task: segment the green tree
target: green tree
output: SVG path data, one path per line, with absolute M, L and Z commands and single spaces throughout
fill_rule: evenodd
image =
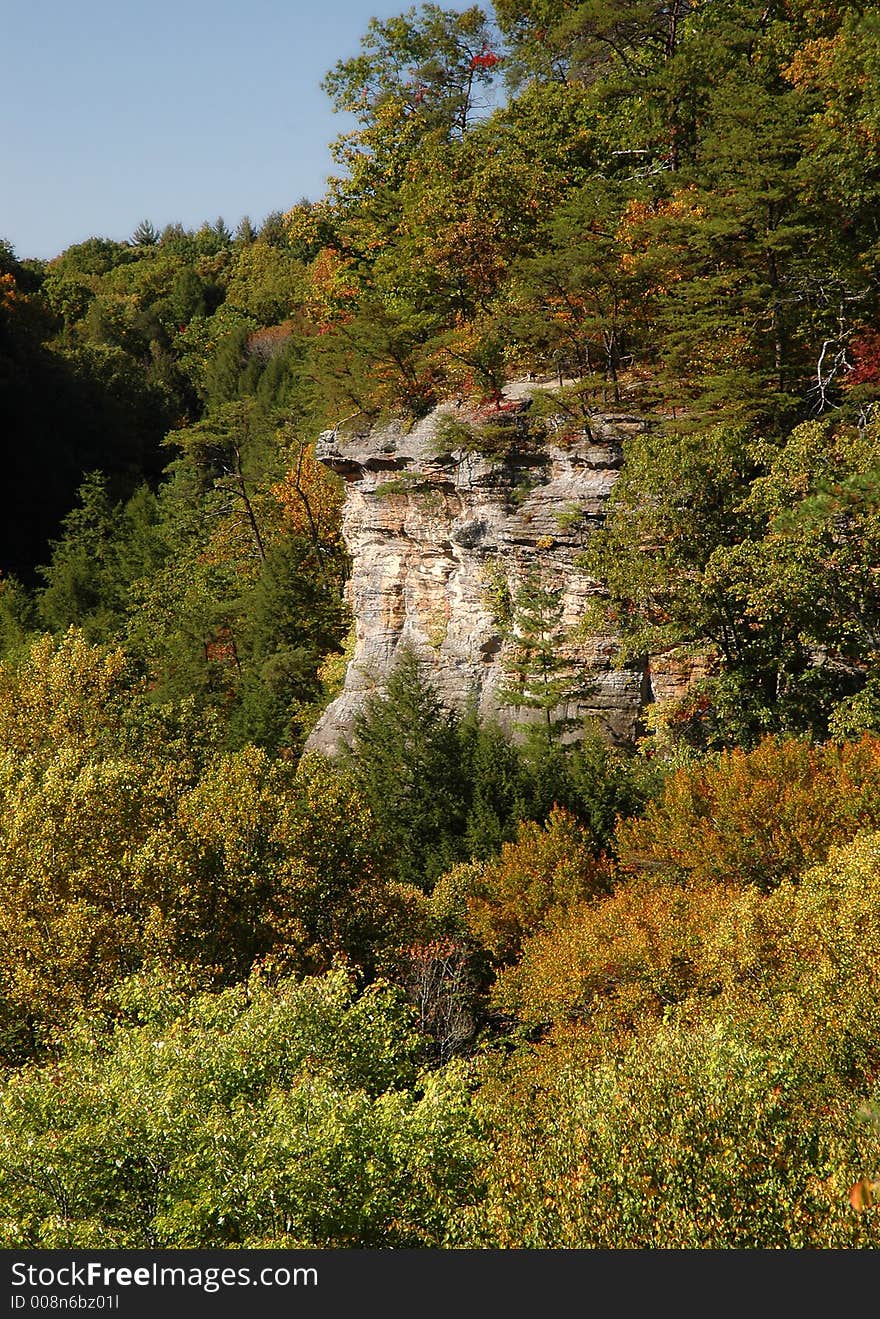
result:
M 549 746 L 582 722 L 569 714 L 570 703 L 586 693 L 588 683 L 572 658 L 565 653 L 565 632 L 562 619 L 564 605 L 562 585 L 542 580 L 541 570 L 531 570 L 521 580 L 513 600 L 510 622 L 506 630 L 509 650 L 505 663 L 506 680 L 499 693 L 501 701 L 526 714 L 523 727 L 530 728 Z
M 150 221 L 145 219 L 140 222 L 135 229 L 131 240 L 133 245 L 151 247 L 157 244 L 160 237 L 160 233 Z
M 418 11 L 414 6 L 403 15 L 387 20 L 371 19 L 362 42 L 362 54 L 337 64 L 325 79 L 323 86 L 338 107 L 354 112 L 366 127 L 376 123 L 385 107 L 392 103 L 400 114 L 414 118 L 421 134 L 434 129 L 463 136 L 469 125 L 478 89 L 492 83 L 497 57 L 487 58 L 493 36 L 487 15 L 476 5 L 462 11 L 444 10 L 435 4 L 423 4 Z
M 348 614 L 341 597 L 345 558 L 338 535 L 338 505 L 313 488 L 313 526 L 303 514 L 302 501 L 310 498 L 296 467 L 299 447 L 287 448 L 287 436 L 272 425 L 272 417 L 252 395 L 214 408 L 198 425 L 171 433 L 169 440 L 177 449 L 158 496 L 159 532 L 164 551 L 161 564 L 132 581 L 128 599 L 127 645 L 149 668 L 160 699 L 194 694 L 206 707 L 224 711 L 231 746 L 255 739 L 270 747 L 301 743 L 321 689 L 318 670 L 327 655 L 339 649 L 348 626 Z
M 120 986 L 108 1008 L 118 1018 L 115 1030 L 87 1016 L 66 1038 L 61 1055 L 50 1067 L 19 1072 L 0 1098 L 0 1219 L 3 1244 L 11 1248 L 184 1248 L 425 1247 L 442 1245 L 452 1215 L 472 1194 L 471 1174 L 480 1141 L 470 1118 L 466 1074 L 460 1066 L 419 1078 L 420 1049 L 410 1008 L 390 985 L 380 983 L 358 994 L 351 974 L 337 969 L 320 979 L 267 983 L 258 977 L 225 993 L 188 998 L 170 976 L 137 979 Z
M 461 763 L 460 720 L 446 708 L 425 678 L 416 655 L 408 649 L 401 654 L 382 695 L 371 696 L 355 719 L 351 755 L 353 769 L 395 865 L 398 879 L 425 889 L 458 858 L 467 815 L 467 793 Z
M 774 1023 L 774 1005 L 765 998 L 749 1012 L 746 1001 L 731 1000 L 690 1022 L 686 1012 L 667 1011 L 665 1023 L 598 1057 L 557 1040 L 517 1059 L 498 1080 L 490 1075 L 478 1109 L 494 1131 L 493 1155 L 483 1171 L 487 1186 L 479 1203 L 462 1216 L 455 1244 L 469 1248 L 592 1249 L 804 1249 L 877 1247 L 877 1215 L 854 1212 L 847 1200 L 863 1177 L 867 1183 L 880 1161 L 874 1087 L 849 1078 L 838 1062 L 839 1032 L 828 1028 L 829 1016 L 809 1014 L 814 1046 L 804 1049 L 805 1022 Z
M 125 629 L 130 601 L 129 591 L 134 581 L 161 568 L 166 552 L 158 525 L 157 499 L 145 485 L 123 504 L 112 500 L 107 480 L 101 473 L 91 473 L 79 490 L 79 506 L 71 511 L 62 523 L 63 537 L 54 543 L 51 563 L 40 570 L 46 585 L 39 594 L 37 604 L 40 618 L 51 631 L 63 632 L 73 625 L 82 630 L 89 640 L 101 642 L 121 637 Z
M 606 595 L 596 607 L 598 615 L 619 637 L 621 661 L 683 648 L 716 654 L 725 671 L 749 672 L 755 645 L 753 634 L 718 578 L 707 579 L 708 564 L 718 547 L 738 543 L 751 528 L 741 510 L 752 478 L 762 470 L 759 453 L 745 430 L 717 427 L 700 431 L 672 432 L 658 428 L 629 440 L 624 469 L 610 496 L 606 525 L 592 536 L 583 565 L 603 585 Z
M 120 651 L 91 646 L 73 630 L 59 642 L 44 636 L 13 663 L 0 664 L 0 805 L 5 823 L 0 840 L 0 997 L 3 1019 L 2 1055 L 13 1060 L 47 1046 L 51 1034 L 83 1003 L 96 1003 L 118 978 L 152 964 L 185 961 L 198 981 L 225 983 L 247 975 L 258 958 L 298 973 L 327 969 L 338 955 L 372 973 L 385 948 L 396 946 L 411 923 L 404 899 L 385 883 L 383 845 L 363 794 L 349 776 L 319 758 L 273 760 L 253 745 L 231 754 L 218 751 L 223 728 L 190 702 L 160 706 Z
M 32 639 L 37 627 L 36 609 L 31 595 L 15 576 L 6 576 L 0 580 L 0 660 L 14 658 Z
M 304 536 L 275 538 L 251 588 L 241 603 L 241 615 L 236 627 L 236 649 L 242 671 L 236 707 L 229 716 L 234 741 L 253 741 L 270 748 L 286 744 L 298 745 L 308 733 L 322 690 L 319 670 L 324 661 L 338 649 L 348 621 L 348 611 L 317 556 L 314 543 Z
M 756 442 L 746 431 L 721 428 L 677 435 L 658 433 L 630 441 L 626 467 L 612 495 L 608 523 L 592 540 L 585 559 L 608 590 L 604 616 L 617 627 L 625 657 L 684 647 L 710 657 L 717 671 L 704 687 L 712 708 L 699 717 L 707 736 L 746 743 L 764 731 L 808 731 L 821 737 L 831 728 L 873 727 L 877 598 L 871 566 L 876 551 L 877 483 L 873 431 L 814 421 L 795 428 L 784 442 Z
M 634 190 L 589 183 L 555 210 L 539 254 L 522 260 L 514 270 L 514 295 L 522 308 L 512 321 L 517 336 L 547 361 L 556 363 L 559 373 L 587 378 L 598 370 L 603 375 L 605 400 L 620 403 L 620 375 L 646 339 L 648 282 L 644 271 L 630 260 L 620 228 L 627 201 Z

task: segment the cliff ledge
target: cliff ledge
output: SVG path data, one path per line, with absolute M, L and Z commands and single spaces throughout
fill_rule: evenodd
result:
M 533 385 L 519 382 L 507 388 L 499 408 L 475 412 L 462 403 L 445 403 L 410 429 L 396 422 L 361 433 L 323 432 L 317 444 L 317 458 L 345 478 L 347 489 L 342 529 L 353 563 L 348 592 L 355 621 L 355 646 L 340 695 L 328 706 L 309 738 L 308 747 L 329 752 L 350 737 L 354 717 L 369 693 L 382 689 L 402 649 L 409 647 L 418 655 L 444 702 L 461 710 L 473 701 L 478 711 L 511 728 L 524 714 L 499 701 L 508 647 L 492 605 L 501 590 L 513 598 L 526 573 L 539 569 L 542 584 L 562 588 L 563 628 L 577 624 L 598 585 L 578 568 L 575 560 L 603 518 L 606 501 L 622 464 L 624 440 L 645 427 L 643 418 L 611 412 L 591 422 L 590 434 L 553 434 L 539 445 L 518 435 Z M 667 698 L 682 678 L 658 663 L 613 668 L 614 639 L 606 635 L 593 635 L 567 647 L 573 662 L 589 668 L 590 688 L 570 701 L 564 713 L 573 718 L 593 717 L 614 743 L 633 742 L 646 701 Z M 486 421 L 510 431 L 503 455 L 490 456 L 461 449 L 445 452 L 444 435 L 451 422 L 477 427 Z

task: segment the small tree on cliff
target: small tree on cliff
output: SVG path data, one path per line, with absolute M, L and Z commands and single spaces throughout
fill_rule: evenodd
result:
M 580 726 L 581 721 L 567 714 L 569 702 L 583 697 L 588 692 L 588 684 L 566 653 L 567 634 L 563 624 L 563 603 L 562 586 L 549 586 L 538 569 L 531 569 L 524 575 L 514 598 L 510 621 L 502 629 L 511 649 L 504 666 L 507 679 L 499 694 L 502 701 L 520 711 L 534 711 L 537 717 L 523 719 L 521 726 L 546 747 L 558 744 L 564 734 Z

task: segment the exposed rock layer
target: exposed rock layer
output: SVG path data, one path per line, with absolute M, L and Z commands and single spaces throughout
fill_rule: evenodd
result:
M 538 569 L 543 585 L 562 588 L 563 626 L 576 625 L 597 585 L 577 566 L 577 557 L 604 515 L 604 507 L 622 463 L 623 441 L 645 425 L 638 417 L 608 414 L 592 425 L 591 432 L 540 445 L 513 444 L 501 459 L 465 452 L 443 453 L 438 429 L 447 418 L 473 420 L 462 408 L 445 404 L 408 431 L 398 422 L 351 436 L 326 431 L 318 440 L 317 458 L 343 476 L 348 484 L 342 526 L 353 564 L 349 588 L 356 629 L 355 647 L 341 694 L 328 706 L 308 741 L 311 748 L 331 751 L 350 736 L 354 718 L 368 694 L 383 687 L 403 647 L 413 648 L 445 703 L 462 710 L 470 703 L 510 728 L 527 714 L 500 700 L 510 649 L 493 610 L 492 597 L 505 588 L 512 598 L 527 571 Z M 596 634 L 566 647 L 574 665 L 587 665 L 591 686 L 568 702 L 564 713 L 573 719 L 594 718 L 614 742 L 631 742 L 638 731 L 643 707 L 652 696 L 650 666 L 613 667 L 614 639 Z

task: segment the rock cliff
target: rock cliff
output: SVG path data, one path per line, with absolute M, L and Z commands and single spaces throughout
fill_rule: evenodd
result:
M 361 434 L 324 433 L 318 441 L 317 458 L 347 480 L 342 529 L 353 561 L 349 589 L 356 630 L 355 646 L 341 693 L 328 707 L 309 738 L 309 747 L 330 752 L 351 734 L 353 719 L 368 694 L 382 688 L 402 648 L 414 649 L 445 703 L 461 710 L 471 703 L 510 728 L 525 715 L 499 699 L 510 649 L 493 604 L 501 594 L 513 598 L 526 573 L 537 570 L 544 585 L 562 589 L 562 628 L 576 625 L 597 585 L 578 568 L 576 558 L 603 517 L 605 504 L 621 465 L 624 440 L 645 425 L 638 417 L 609 413 L 592 424 L 590 434 L 548 436 L 539 444 L 517 439 L 517 413 L 528 405 L 523 384 L 507 389 L 497 415 L 511 433 L 501 456 L 490 457 L 463 449 L 445 450 L 449 422 L 481 422 L 461 404 L 444 404 L 409 430 L 396 422 Z M 590 686 L 567 702 L 564 713 L 575 720 L 591 716 L 615 743 L 631 742 L 638 731 L 643 707 L 653 696 L 651 666 L 612 667 L 614 642 L 611 636 L 593 635 L 564 645 L 573 665 L 586 665 Z M 655 666 L 654 687 L 669 685 L 661 666 Z

